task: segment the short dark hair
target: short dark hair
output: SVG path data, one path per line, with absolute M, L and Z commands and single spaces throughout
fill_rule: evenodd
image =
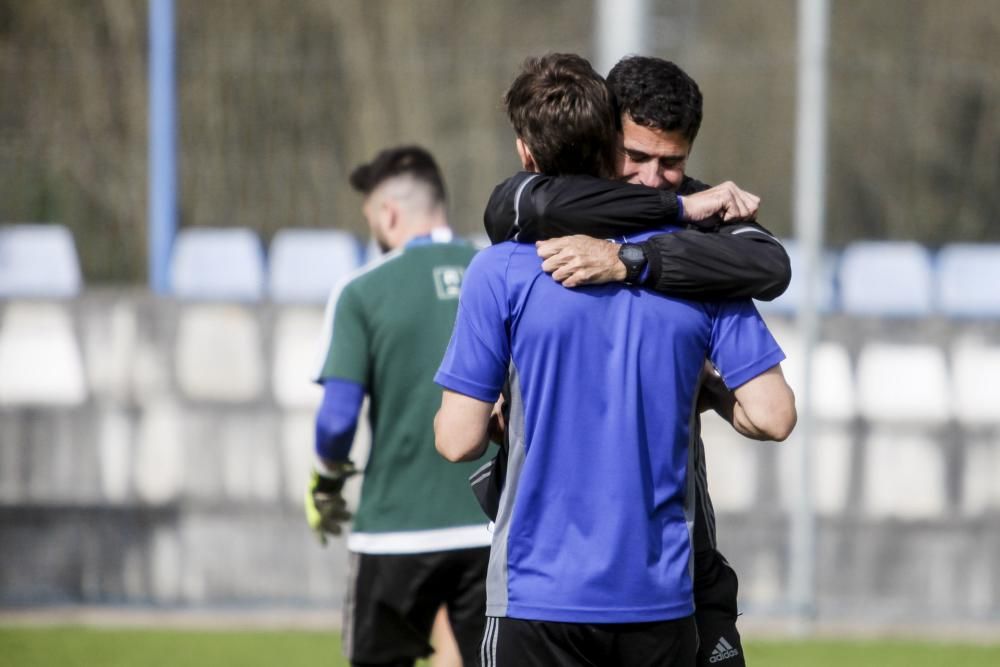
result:
M 575 54 L 552 53 L 538 57 L 530 57 L 524 61 L 519 73 L 504 96 L 506 111 L 516 133 L 529 149 L 537 166 L 542 172 L 555 175 L 566 174 L 613 175 L 617 121 L 606 83 L 585 58 Z
M 658 58 L 641 56 L 627 56 L 619 61 L 610 71 L 607 78 L 608 85 L 614 95 L 620 116 L 628 115 L 636 124 L 668 132 L 679 132 L 692 143 L 697 136 L 702 119 L 702 95 L 696 82 L 673 62 Z
M 386 180 L 402 175 L 408 175 L 428 185 L 436 203 L 444 203 L 446 199 L 444 182 L 438 166 L 432 155 L 424 148 L 417 146 L 400 146 L 385 149 L 378 153 L 372 161 L 355 167 L 350 176 L 350 182 L 353 188 L 367 196 Z

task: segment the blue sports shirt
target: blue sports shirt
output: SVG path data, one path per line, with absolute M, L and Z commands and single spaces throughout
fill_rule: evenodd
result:
M 455 329 L 435 381 L 447 389 L 487 402 L 496 400 L 508 375 L 511 383 L 508 473 L 495 526 L 487 584 L 487 615 L 578 623 L 643 622 L 678 618 L 693 614 L 690 535 L 693 479 L 687 472 L 699 377 L 705 358 L 711 359 L 730 388 L 735 388 L 781 362 L 784 356 L 750 301 L 696 303 L 616 284 L 566 289 L 544 273 L 533 245 L 506 242 L 480 251 L 466 271 Z

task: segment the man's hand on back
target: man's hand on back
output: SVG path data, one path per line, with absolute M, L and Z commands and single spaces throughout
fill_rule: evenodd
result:
M 575 235 L 536 242 L 537 253 L 544 261 L 541 268 L 566 287 L 574 287 L 589 284 L 599 284 L 625 280 L 627 270 L 618 257 L 619 245 L 611 242 L 581 235 Z
M 699 223 L 715 219 L 725 222 L 744 220 L 754 220 L 760 204 L 760 198 L 753 194 L 743 190 L 730 181 L 721 184 L 698 193 L 683 196 L 683 219 L 688 222 Z

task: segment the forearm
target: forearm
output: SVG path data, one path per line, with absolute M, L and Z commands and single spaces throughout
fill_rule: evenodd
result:
M 315 423 L 315 450 L 317 457 L 323 465 L 329 468 L 348 459 L 353 441 L 365 391 L 362 385 L 345 380 L 330 379 L 323 381 L 324 395 L 320 407 L 317 412 Z
M 707 364 L 702 382 L 700 404 L 715 411 L 720 417 L 732 425 L 735 430 L 747 438 L 765 441 L 784 440 L 794 426 L 794 398 L 779 372 L 775 377 L 775 371 L 766 372 L 772 377 L 764 378 L 764 389 L 749 387 L 734 391 L 729 389 L 711 366 Z M 737 391 L 743 396 L 745 404 L 738 399 Z
M 489 441 L 488 428 L 494 404 L 481 401 L 446 389 L 442 397 L 442 404 L 434 419 L 435 447 L 442 456 L 452 462 L 470 461 L 480 458 L 486 450 Z
M 650 274 L 644 285 L 659 292 L 690 299 L 709 300 L 748 298 L 772 300 L 784 292 L 791 278 L 790 263 L 786 252 L 779 242 L 757 225 L 744 224 L 716 233 L 688 230 L 653 237 L 644 243 Z M 733 229 L 747 231 L 732 234 Z
M 554 177 L 538 174 L 519 174 L 496 188 L 488 204 L 484 218 L 487 231 L 493 243 L 516 238 L 520 241 L 529 242 L 574 234 L 584 234 L 600 238 L 621 236 L 677 223 L 680 211 L 676 194 L 647 187 L 585 176 Z
M 735 398 L 734 394 L 728 390 L 713 396 L 713 401 L 710 406 L 722 419 L 726 421 L 739 433 L 745 437 L 756 440 L 767 441 L 775 439 L 770 434 L 755 423 L 745 409 Z
M 794 394 L 784 378 L 780 365 L 776 365 L 739 387 L 732 390 L 733 402 L 731 423 L 736 430 L 747 437 L 760 440 L 783 441 L 790 435 L 797 421 Z

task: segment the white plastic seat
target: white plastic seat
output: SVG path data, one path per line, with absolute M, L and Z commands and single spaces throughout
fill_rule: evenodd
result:
M 81 276 L 75 244 L 71 233 L 65 226 L 52 224 L 21 224 L 0 227 L 0 298 L 69 298 L 78 294 L 81 288 Z
M 793 316 L 803 304 L 806 291 L 805 278 L 806 274 L 801 248 L 796 240 L 784 240 L 782 243 L 789 257 L 792 275 L 788 288 L 783 294 L 773 301 L 759 301 L 755 302 L 762 313 L 773 313 Z M 822 257 L 815 297 L 818 311 L 824 313 L 834 310 L 836 297 L 835 282 L 836 254 L 827 250 L 822 253 Z
M 202 301 L 255 301 L 260 299 L 263 291 L 263 254 L 259 238 L 253 230 L 246 228 L 189 228 L 180 230 L 175 241 L 171 262 L 171 284 L 173 294 L 180 299 Z
M 0 321 L 0 405 L 40 405 L 69 406 L 82 404 L 87 398 L 88 390 L 80 348 L 69 313 L 60 304 L 23 302 L 8 304 Z
M 857 414 L 856 391 L 850 357 L 846 348 L 838 342 L 824 341 L 817 344 L 813 352 L 810 403 L 814 415 L 820 419 L 842 421 L 850 420 Z M 785 377 L 797 396 L 801 397 L 804 386 L 805 361 L 797 339 L 792 337 L 781 344 L 787 358 L 782 364 Z
M 952 348 L 952 393 L 954 397 L 955 412 L 960 422 L 967 424 L 1000 424 L 1000 346 L 988 344 L 974 338 L 964 338 L 956 341 Z
M 865 510 L 868 515 L 879 518 L 894 518 L 908 520 L 937 519 L 945 514 L 947 502 L 945 461 L 940 444 L 933 438 L 924 434 L 887 427 L 876 427 L 866 442 L 864 467 L 864 488 Z
M 283 229 L 274 236 L 270 246 L 269 269 L 269 295 L 273 301 L 288 303 L 324 303 L 334 285 L 344 276 L 357 268 L 360 260 L 359 245 L 356 238 L 348 232 L 337 230 L 303 229 Z
M 323 391 L 313 380 L 316 370 L 316 349 L 322 330 L 323 312 L 300 307 L 289 309 L 279 315 L 275 326 L 273 366 L 272 371 L 274 396 L 278 404 L 284 408 L 298 408 L 314 410 L 318 407 Z
M 851 462 L 854 445 L 849 429 L 843 425 L 829 427 L 817 425 L 813 431 L 811 441 L 810 483 L 815 508 L 820 514 L 831 515 L 843 513 L 846 508 L 850 484 Z M 800 472 L 797 462 L 797 449 L 803 445 L 794 432 L 792 436 L 786 443 L 779 445 L 778 462 L 782 503 L 785 510 L 791 512 L 795 509 L 800 481 Z
M 850 315 L 918 317 L 930 314 L 932 310 L 933 289 L 931 257 L 926 248 L 914 242 L 869 242 L 855 242 L 843 250 L 840 266 L 839 279 L 842 309 Z
M 175 356 L 177 384 L 185 396 L 190 399 L 236 403 L 250 401 L 258 397 L 262 389 L 264 374 L 260 331 L 258 322 L 245 307 L 229 304 L 193 304 L 183 310 L 179 317 Z
M 1000 317 L 1000 244 L 951 244 L 943 247 L 938 256 L 937 281 L 939 307 L 944 314 L 954 317 Z
M 702 438 L 705 444 L 708 485 L 714 508 L 719 512 L 742 512 L 751 510 L 756 499 L 758 479 L 756 462 L 758 451 L 763 444 L 746 438 L 735 431 L 730 425 L 713 413 L 704 413 L 702 417 Z
M 941 424 L 951 417 L 950 383 L 943 351 L 935 345 L 872 343 L 865 346 L 860 353 L 857 370 L 858 408 L 863 416 L 872 421 L 891 421 L 924 424 Z
M 962 510 L 966 515 L 975 516 L 1000 510 L 1000 486 L 997 482 L 1000 478 L 1000 439 L 996 435 L 970 439 L 966 444 L 962 486 Z
M 151 402 L 145 407 L 136 438 L 134 457 L 134 473 L 133 482 L 137 497 L 149 504 L 165 504 L 178 499 L 188 478 L 186 467 L 184 443 L 189 439 L 185 437 L 184 427 L 187 421 L 186 416 L 171 398 L 165 398 Z

